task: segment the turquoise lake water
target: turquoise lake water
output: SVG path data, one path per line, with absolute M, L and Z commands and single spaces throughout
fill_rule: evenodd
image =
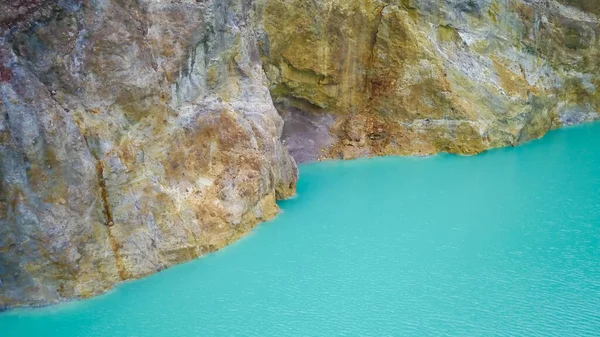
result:
M 600 123 L 554 131 L 544 138 L 516 148 L 497 149 L 474 157 L 443 155 L 424 158 L 384 158 L 343 162 L 326 162 L 302 166 L 297 198 L 279 203 L 284 212 L 273 221 L 259 226 L 251 234 L 225 249 L 189 263 L 180 265 L 145 279 L 123 284 L 108 294 L 93 299 L 32 310 L 15 310 L 0 314 L 0 337 L 55 336 L 138 336 L 168 337 L 185 336 L 282 336 L 383 335 L 528 336 L 600 336 Z

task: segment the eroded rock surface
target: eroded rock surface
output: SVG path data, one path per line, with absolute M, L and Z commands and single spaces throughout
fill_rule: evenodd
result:
M 295 163 L 279 140 L 284 125 L 270 98 L 256 43 L 256 12 L 252 1 L 83 1 L 67 0 L 58 2 L 30 1 L 0 5 L 3 15 L 0 19 L 5 31 L 0 42 L 0 95 L 2 102 L 0 113 L 0 307 L 51 303 L 73 297 L 87 297 L 104 291 L 121 280 L 140 277 L 220 248 L 246 232 L 257 223 L 271 218 L 277 213 L 276 199 L 293 195 L 297 176 Z
M 262 47 L 265 72 L 271 83 L 271 92 L 275 101 L 285 100 L 298 109 L 315 114 L 333 116 L 336 122 L 330 133 L 337 139 L 326 151 L 324 157 L 351 158 L 367 155 L 403 154 L 429 154 L 441 151 L 465 154 L 477 153 L 489 148 L 517 144 L 541 136 L 553 128 L 597 119 L 600 104 L 598 91 L 600 58 L 598 2 L 582 0 L 545 1 L 525 0 L 403 0 L 399 1 L 317 0 L 312 2 L 300 0 L 267 0 L 264 27 L 269 41 Z
M 471 154 L 493 147 L 513 145 L 544 135 L 549 129 L 598 119 L 599 105 L 599 11 L 595 0 L 538 1 L 532 0 L 138 0 L 17 0 L 0 3 L 0 282 L 0 308 L 27 305 L 40 305 L 101 293 L 122 280 L 140 277 L 220 248 L 277 213 L 276 199 L 292 196 L 297 178 L 296 165 L 288 151 L 299 161 L 392 154 L 429 154 L 441 151 Z

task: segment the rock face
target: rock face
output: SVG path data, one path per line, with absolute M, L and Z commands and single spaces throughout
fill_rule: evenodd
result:
M 331 132 L 334 137 L 329 146 L 322 149 L 321 157 L 348 158 L 370 155 L 401 154 L 428 154 L 443 151 L 472 155 L 489 148 L 516 144 L 541 136 L 553 128 L 597 119 L 600 103 L 598 90 L 600 62 L 600 7 L 596 1 L 578 0 L 551 1 L 521 0 L 404 0 L 397 1 L 363 0 L 267 0 L 264 28 L 269 38 L 262 48 L 265 72 L 271 83 L 271 94 L 281 110 L 298 109 L 319 119 L 327 114 L 335 119 Z
M 471 154 L 493 147 L 513 145 L 544 135 L 549 129 L 599 118 L 600 12 L 594 0 L 539 1 L 535 0 L 127 0 L 17 0 L 0 3 L 0 274 L 0 308 L 27 305 L 41 305 L 101 293 L 122 280 L 140 277 L 220 248 L 278 212 L 275 200 L 293 195 L 297 178 L 296 164 L 287 151 L 300 161 L 391 154 L 427 154 L 443 151 Z
M 220 248 L 278 212 L 275 200 L 293 195 L 297 178 L 296 164 L 279 140 L 284 123 L 272 104 L 257 48 L 257 12 L 252 1 L 83 1 L 67 0 L 63 1 L 23 1 L 0 5 L 1 22 L 5 31 L 0 44 L 0 258 L 0 307 L 46 304 L 74 297 L 85 297 L 100 293 L 122 280 L 140 277 Z

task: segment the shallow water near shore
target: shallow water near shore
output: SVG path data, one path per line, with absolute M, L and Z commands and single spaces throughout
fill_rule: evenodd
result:
M 297 197 L 280 203 L 283 212 L 274 220 L 261 225 L 243 239 L 218 252 L 137 281 L 122 284 L 108 294 L 87 300 L 36 309 L 14 310 L 0 314 L 0 337 L 54 336 L 151 336 L 155 337 L 204 336 L 430 335 L 583 336 L 600 335 L 600 123 L 596 123 L 552 132 L 542 139 L 514 148 L 496 149 L 474 157 L 443 155 L 421 158 L 382 158 L 341 162 L 323 162 L 301 166 Z

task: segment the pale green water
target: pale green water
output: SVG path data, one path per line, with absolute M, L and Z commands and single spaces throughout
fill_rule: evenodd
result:
M 275 221 L 259 226 L 252 234 L 222 251 L 153 276 L 118 287 L 113 293 L 91 300 L 39 309 L 13 311 L 0 315 L 0 337 L 53 336 L 154 336 L 158 337 L 259 335 L 263 336 L 408 335 L 600 336 L 600 123 L 553 132 L 543 139 L 515 148 L 495 150 L 473 158 L 444 155 L 427 158 L 396 158 L 322 163 L 302 166 L 297 199 L 280 203 L 284 211 Z

